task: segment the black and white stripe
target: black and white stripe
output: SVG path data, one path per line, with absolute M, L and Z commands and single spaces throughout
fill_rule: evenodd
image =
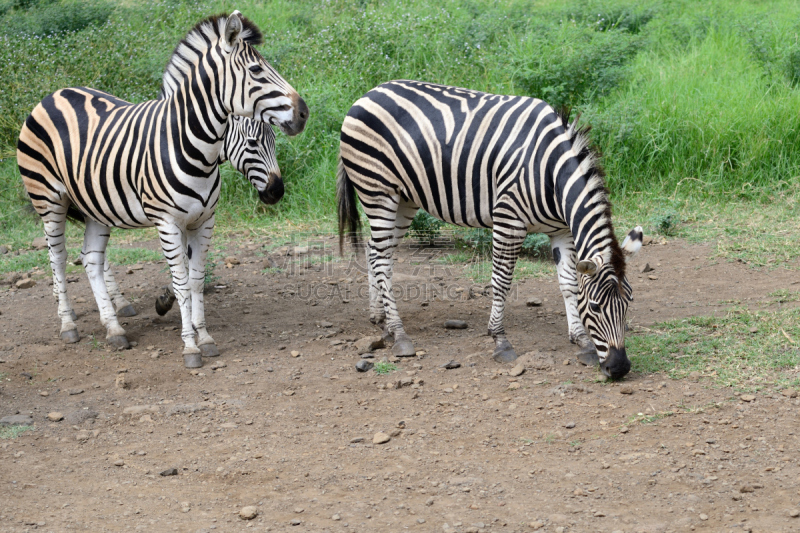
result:
M 400 356 L 414 355 L 414 347 L 400 320 L 391 287 L 392 253 L 420 207 L 444 221 L 463 226 L 493 228 L 493 306 L 488 328 L 496 343 L 495 359 L 509 362 L 517 357 L 503 329 L 504 306 L 519 251 L 527 233 L 544 233 L 550 236 L 568 316 L 570 340 L 586 351 L 596 352 L 604 372 L 611 377 L 621 377 L 631 368 L 624 349 L 625 314 L 632 294 L 625 276 L 625 256 L 641 247 L 641 227 L 631 232 L 623 250 L 617 242 L 611 221 L 610 206 L 596 155 L 589 147 L 587 134 L 570 125 L 545 102 L 533 98 L 497 95 L 414 81 L 390 81 L 370 91 L 350 108 L 342 128 L 338 185 L 340 231 L 358 232 L 359 220 L 355 200 L 357 194 L 370 224 L 371 236 L 368 246 L 371 320 L 395 336 L 394 353 Z
M 301 132 L 308 116 L 308 108 L 293 88 L 274 71 L 253 46 L 261 43 L 261 33 L 254 24 L 237 13 L 207 18 L 192 29 L 176 48 L 167 67 L 160 99 L 134 105 L 92 88 L 61 89 L 43 99 L 25 121 L 18 143 L 17 159 L 25 187 L 45 227 L 58 297 L 62 340 L 75 343 L 79 338 L 66 292 L 65 273 L 66 252 L 64 230 L 68 212 L 87 220 L 82 256 L 110 343 L 123 348 L 129 344 L 120 326 L 104 278 L 105 250 L 111 227 L 131 228 L 156 226 L 172 274 L 174 290 L 181 309 L 185 361 L 188 366 L 201 366 L 200 354 L 219 354 L 213 340 L 206 330 L 202 292 L 206 255 L 214 224 L 214 212 L 220 190 L 219 157 L 231 115 L 277 124 L 287 135 Z M 278 191 L 266 186 L 258 189 L 262 199 L 279 198 Z

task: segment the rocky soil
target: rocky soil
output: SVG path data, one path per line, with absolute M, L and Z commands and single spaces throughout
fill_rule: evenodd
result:
M 595 369 L 579 366 L 567 338 L 563 302 L 554 279 L 519 282 L 506 314 L 509 338 L 522 356 L 517 365 L 502 366 L 491 360 L 492 342 L 486 335 L 490 298 L 458 268 L 420 260 L 416 250 L 403 250 L 395 279 L 401 290 L 400 311 L 419 356 L 395 361 L 396 372 L 356 371 L 355 364 L 373 348 L 369 362 L 392 361 L 390 350 L 366 338 L 379 334 L 369 323 L 363 273 L 351 262 L 321 263 L 312 247 L 265 249 L 262 244 L 244 240 L 226 251 L 229 261 L 206 300 L 209 329 L 223 354 L 193 372 L 183 368 L 177 308 L 163 318 L 156 315 L 152 302 L 167 279 L 163 263 L 117 269 L 119 282 L 140 314 L 122 321 L 136 347 L 123 353 L 108 349 L 85 274 L 71 274 L 69 287 L 79 316 L 80 344 L 65 346 L 59 341 L 56 308 L 46 272 L 0 295 L 0 417 L 19 416 L 34 429 L 0 442 L 0 528 L 4 531 L 315 531 L 571 532 L 800 531 L 799 400 L 790 393 L 741 395 L 700 378 L 681 381 L 634 373 L 619 383 L 606 382 Z M 635 299 L 629 317 L 633 326 L 646 326 L 670 318 L 724 313 L 731 299 L 751 304 L 768 301 L 767 293 L 783 288 L 795 290 L 796 273 L 786 270 L 760 271 L 710 258 L 708 248 L 675 241 L 645 247 L 631 268 Z M 446 320 L 465 320 L 466 329 L 444 328 Z M 541 299 L 541 306 L 526 306 L 530 298 Z M 646 262 L 655 270 L 639 275 Z

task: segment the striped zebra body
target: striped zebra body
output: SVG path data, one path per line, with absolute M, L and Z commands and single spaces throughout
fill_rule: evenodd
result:
M 338 186 L 340 230 L 358 231 L 359 220 L 354 197 L 357 193 L 370 224 L 371 236 L 368 246 L 371 320 L 395 337 L 394 353 L 402 357 L 415 354 L 413 344 L 403 328 L 391 289 L 392 253 L 420 208 L 445 221 L 462 226 L 493 228 L 493 304 L 488 329 L 496 343 L 495 360 L 511 361 L 517 357 L 504 332 L 503 319 L 506 296 L 510 287 L 515 263 L 525 236 L 532 231 L 550 236 L 568 316 L 570 340 L 600 361 L 602 370 L 611 377 L 621 377 L 631 368 L 624 349 L 625 314 L 632 294 L 624 273 L 626 258 L 641 247 L 641 227 L 634 230 L 621 248 L 614 235 L 609 204 L 597 157 L 589 148 L 586 134 L 567 124 L 547 103 L 533 98 L 497 95 L 414 81 L 392 81 L 373 89 L 352 106 L 342 126 Z
M 105 93 L 87 88 L 62 89 L 45 98 L 25 121 L 18 143 L 17 159 L 25 187 L 45 227 L 58 297 L 62 340 L 75 343 L 79 338 L 66 292 L 65 273 L 66 252 L 64 234 L 67 213 L 77 211 L 87 220 L 82 256 L 107 334 L 107 341 L 117 347 L 128 347 L 124 332 L 118 322 L 104 276 L 105 251 L 111 227 L 131 228 L 156 226 L 173 278 L 173 286 L 181 311 L 186 366 L 201 366 L 200 354 L 213 355 L 219 353 L 205 325 L 202 289 L 207 249 L 212 233 L 220 186 L 219 159 L 231 115 L 277 124 L 288 135 L 301 132 L 309 111 L 300 97 L 269 65 L 252 46 L 261 42 L 260 30 L 238 13 L 215 16 L 200 22 L 177 47 L 167 67 L 160 99 L 133 105 Z M 277 190 L 261 187 L 267 197 L 276 196 Z

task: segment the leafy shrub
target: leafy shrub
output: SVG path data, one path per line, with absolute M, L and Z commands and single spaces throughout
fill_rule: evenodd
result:
M 543 259 L 551 257 L 551 246 L 550 239 L 547 235 L 541 234 L 528 234 L 522 244 L 522 254 Z
M 515 81 L 528 95 L 543 99 L 555 108 L 576 106 L 606 95 L 627 77 L 626 65 L 636 54 L 643 42 L 642 37 L 618 30 L 595 31 L 590 27 L 566 21 L 557 28 L 530 35 L 512 55 L 515 59 Z
M 441 230 L 445 223 L 421 209 L 416 214 L 410 225 L 409 230 L 410 235 L 419 241 L 433 244 L 436 238 L 440 236 Z
M 18 1 L 19 8 L 6 15 L 4 22 L 4 31 L 7 35 L 12 34 L 27 34 L 39 36 L 67 32 L 76 32 L 94 24 L 101 24 L 107 21 L 114 9 L 113 5 L 102 0 L 66 0 L 59 2 L 38 1 L 34 0 Z
M 457 244 L 464 247 L 472 249 L 478 254 L 484 255 L 490 253 L 492 248 L 492 230 L 488 228 L 470 228 L 457 237 Z
M 679 212 L 675 208 L 669 207 L 656 212 L 651 219 L 651 223 L 655 231 L 660 234 L 666 236 L 673 236 L 677 234 L 678 227 L 682 220 Z

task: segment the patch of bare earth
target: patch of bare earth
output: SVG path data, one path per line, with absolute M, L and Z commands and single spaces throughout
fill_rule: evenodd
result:
M 554 280 L 528 280 L 518 284 L 506 316 L 507 331 L 526 368 L 523 374 L 491 361 L 492 342 L 486 335 L 490 297 L 462 276 L 460 267 L 419 265 L 408 251 L 397 266 L 401 314 L 421 356 L 397 361 L 398 371 L 385 375 L 355 372 L 357 339 L 378 333 L 369 323 L 364 275 L 345 261 L 322 265 L 310 262 L 262 275 L 262 268 L 285 263 L 286 255 L 255 256 L 259 248 L 245 244 L 228 252 L 242 263 L 218 270 L 220 288 L 206 295 L 208 326 L 223 355 L 193 373 L 182 367 L 178 309 L 158 318 L 152 304 L 159 287 L 167 282 L 163 264 L 143 265 L 142 270 L 119 268 L 118 279 L 140 314 L 122 321 L 136 347 L 126 352 L 109 351 L 85 274 L 71 275 L 81 343 L 65 347 L 59 340 L 55 304 L 45 278 L 32 288 L 0 292 L 0 415 L 30 414 L 36 429 L 0 443 L 0 528 L 4 531 L 368 531 L 547 532 L 796 531 L 800 528 L 797 398 L 761 393 L 746 402 L 707 382 L 673 381 L 662 375 L 631 375 L 621 383 L 605 383 L 594 369 L 578 366 L 567 338 L 562 299 Z M 736 300 L 751 304 L 768 301 L 767 294 L 781 288 L 795 290 L 796 273 L 787 270 L 753 271 L 745 265 L 713 262 L 708 248 L 675 241 L 665 246 L 646 246 L 629 270 L 636 297 L 629 318 L 642 327 L 671 318 L 722 313 Z M 446 319 L 465 319 L 468 330 L 443 329 Z M 544 300 L 542 307 L 525 306 L 532 295 Z M 388 443 L 372 444 L 378 431 L 389 437 Z M 457 370 L 440 368 L 451 359 L 462 364 Z M 52 412 L 62 413 L 64 420 L 49 421 Z M 391 354 L 380 349 L 372 362 Z M 646 262 L 655 270 L 638 274 Z

